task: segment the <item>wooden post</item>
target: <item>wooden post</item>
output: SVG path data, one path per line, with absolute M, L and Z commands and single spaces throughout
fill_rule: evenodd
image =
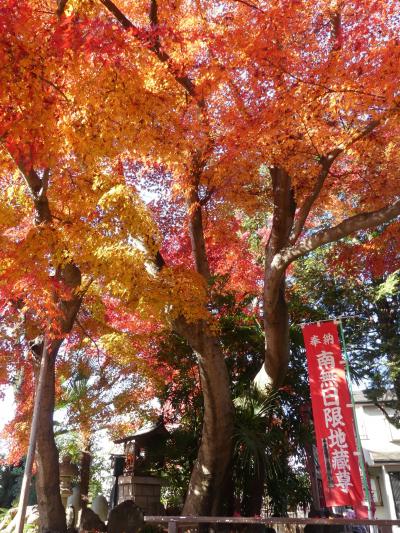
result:
M 45 336 L 44 340 L 39 375 L 36 388 L 36 392 L 32 419 L 30 435 L 28 448 L 22 484 L 20 494 L 15 533 L 23 533 L 27 505 L 32 474 L 32 469 L 36 445 L 37 430 L 38 426 L 40 405 L 44 384 L 48 361 L 47 352 L 47 342 Z
M 177 523 L 174 521 L 169 521 L 168 524 L 168 533 L 177 533 Z

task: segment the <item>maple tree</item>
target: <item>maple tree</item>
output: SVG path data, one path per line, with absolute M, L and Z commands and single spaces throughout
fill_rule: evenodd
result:
M 0 89 L 2 157 L 2 249 L 2 292 L 5 354 L 10 352 L 10 331 L 20 324 L 26 341 L 11 364 L 25 365 L 27 342 L 40 359 L 43 331 L 52 339 L 47 395 L 38 443 L 38 494 L 43 528 L 63 530 L 64 524 L 57 495 L 55 476 L 46 470 L 47 464 L 56 473 L 57 453 L 53 441 L 54 363 L 63 339 L 71 332 L 83 300 L 97 313 L 102 313 L 105 296 L 117 299 L 121 312 L 136 313 L 183 336 L 198 355 L 205 410 L 202 442 L 193 472 L 184 512 L 190 514 L 218 514 L 232 450 L 233 409 L 223 351 L 213 315 L 212 294 L 216 273 L 222 276 L 238 298 L 263 286 L 266 382 L 276 388 L 284 382 L 289 355 L 289 322 L 285 292 L 285 273 L 293 261 L 320 246 L 394 219 L 400 212 L 398 174 L 399 7 L 395 2 L 306 0 L 191 2 L 130 2 L 59 0 L 57 5 L 30 0 L 8 0 L 0 10 L 2 72 Z M 242 224 L 246 216 L 265 219 L 262 241 L 265 262 L 263 274 L 252 257 Z M 153 199 L 152 216 L 141 198 Z M 49 445 L 52 455 L 45 465 L 41 459 Z
M 93 279 L 82 278 L 82 271 L 96 277 L 98 283 L 109 285 L 111 295 L 121 296 L 121 277 L 114 272 L 125 273 L 129 267 L 129 281 L 146 274 L 143 268 L 144 253 L 130 249 L 122 242 L 113 249 L 113 231 L 132 238 L 151 222 L 134 191 L 126 192 L 115 178 L 112 183 L 108 173 L 99 170 L 94 178 L 91 170 L 73 151 L 65 134 L 68 120 L 74 120 L 70 108 L 64 109 L 67 97 L 56 81 L 49 81 L 46 72 L 61 72 L 74 62 L 56 45 L 57 31 L 49 30 L 56 17 L 39 15 L 35 33 L 30 32 L 28 21 L 39 6 L 30 3 L 8 2 L 1 9 L 2 43 L 2 87 L 1 92 L 2 134 L 2 217 L 2 273 L 3 355 L 7 358 L 3 363 L 3 380 L 7 378 L 5 370 L 11 373 L 22 366 L 30 372 L 30 364 L 41 358 L 44 334 L 48 339 L 48 367 L 43 398 L 40 407 L 40 423 L 37 442 L 37 489 L 42 529 L 65 531 L 65 517 L 59 493 L 58 454 L 54 441 L 53 418 L 55 395 L 55 368 L 56 358 L 64 338 L 72 329 L 84 295 L 89 303 L 101 314 L 104 307 Z M 23 386 L 23 405 L 26 410 L 32 397 L 32 382 L 26 374 Z M 117 221 L 126 206 L 134 208 Z M 125 301 L 129 303 L 132 294 L 125 294 Z M 115 230 L 110 221 L 116 221 L 118 226 Z
M 220 11 L 214 6 L 193 6 L 194 27 L 185 24 L 179 39 L 171 34 L 170 12 L 164 9 L 160 15 L 153 1 L 150 19 L 155 33 L 150 49 L 170 70 L 193 100 L 192 111 L 197 117 L 197 145 L 186 165 L 185 182 L 178 175 L 178 185 L 187 204 L 189 231 L 196 270 L 210 280 L 210 256 L 207 235 L 218 234 L 218 226 L 231 210 L 247 213 L 269 213 L 271 218 L 265 233 L 264 316 L 267 382 L 276 387 L 284 381 L 289 354 L 287 305 L 285 299 L 285 272 L 293 261 L 316 248 L 351 234 L 389 221 L 399 214 L 397 163 L 398 125 L 398 8 L 392 3 L 383 6 L 374 2 L 343 3 L 321 2 L 312 6 L 307 2 L 279 2 L 253 5 L 219 4 Z M 109 0 L 103 3 L 125 29 L 135 31 L 142 26 L 143 13 L 121 2 L 123 11 Z M 191 30 L 190 46 L 197 61 L 191 64 L 189 50 L 180 58 L 176 52 L 175 38 L 182 49 L 182 32 L 187 37 Z M 190 488 L 198 494 L 205 481 L 195 467 Z M 198 463 L 221 480 L 222 474 L 209 469 L 209 463 L 202 453 L 207 447 L 203 439 Z M 189 492 L 188 511 L 204 512 L 205 508 L 193 503 L 194 495 Z M 226 397 L 220 412 L 228 416 Z M 229 438 L 230 427 L 223 429 L 225 443 Z M 199 53 L 195 44 L 207 49 L 209 53 Z M 181 7 L 174 4 L 171 8 L 175 15 Z M 181 20 L 188 20 L 187 6 Z M 208 332 L 202 332 L 203 338 L 213 338 Z M 362 45 L 368 41 L 368 50 Z

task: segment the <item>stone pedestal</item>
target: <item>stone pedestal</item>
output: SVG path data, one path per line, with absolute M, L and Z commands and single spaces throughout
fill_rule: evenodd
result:
M 123 475 L 118 478 L 118 504 L 128 500 L 133 500 L 143 511 L 145 515 L 159 515 L 162 510 L 162 506 L 160 502 L 161 484 L 161 479 L 155 477 L 145 476 L 141 476 Z
M 69 496 L 73 494 L 72 487 L 72 479 L 78 475 L 79 471 L 78 467 L 71 462 L 71 456 L 68 454 L 63 456 L 62 461 L 59 466 L 60 485 L 60 489 L 61 497 L 64 508 L 66 508 Z

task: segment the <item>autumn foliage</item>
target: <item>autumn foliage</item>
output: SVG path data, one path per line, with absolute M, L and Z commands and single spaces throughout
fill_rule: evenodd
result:
M 55 347 L 57 395 L 62 396 L 62 382 L 87 364 L 87 372 L 97 375 L 99 392 L 117 376 L 136 376 L 137 392 L 115 400 L 116 411 L 144 404 L 156 392 L 158 380 L 168 380 L 176 369 L 155 370 L 159 345 L 171 331 L 181 335 L 198 355 L 201 369 L 220 361 L 220 383 L 229 383 L 219 340 L 218 317 L 224 312 L 215 305 L 215 292 L 230 291 L 239 302 L 251 293 L 263 301 L 267 372 L 274 387 L 283 383 L 289 352 L 285 343 L 275 350 L 276 339 L 287 338 L 288 320 L 285 299 L 285 272 L 294 260 L 322 245 L 378 226 L 377 235 L 369 234 L 353 248 L 348 241 L 342 249 L 340 262 L 355 254 L 381 274 L 397 269 L 398 221 L 386 226 L 400 214 L 399 146 L 400 10 L 397 1 L 285 0 L 158 1 L 64 0 L 4 0 L 0 8 L 0 236 L 1 384 L 23 374 L 18 414 L 12 429 L 22 435 L 28 424 L 34 370 L 41 355 L 30 350 L 46 334 Z M 223 451 L 223 438 L 230 438 L 232 406 L 228 387 L 219 408 L 225 409 L 227 423 L 218 448 L 204 458 Z M 79 282 L 67 280 L 70 267 L 79 272 Z M 206 413 L 208 388 L 203 382 Z M 222 465 L 215 479 L 223 479 Z M 211 508 L 209 502 L 195 512 Z M 103 412 L 99 400 L 92 401 Z

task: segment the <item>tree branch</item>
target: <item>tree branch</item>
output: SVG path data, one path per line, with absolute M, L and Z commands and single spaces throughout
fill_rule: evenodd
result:
M 337 225 L 320 231 L 309 237 L 295 246 L 289 247 L 282 251 L 276 259 L 276 266 L 283 270 L 285 268 L 296 259 L 325 244 L 337 241 L 355 232 L 365 229 L 369 229 L 390 221 L 400 215 L 400 201 L 399 199 L 390 205 L 375 211 L 360 214 L 347 218 Z
M 249 2 L 248 2 L 245 0 L 233 0 L 235 1 L 243 4 L 250 8 L 261 12 L 264 14 L 266 14 L 266 12 L 258 6 Z
M 346 143 L 339 146 L 332 150 L 325 156 L 320 157 L 320 162 L 322 167 L 312 191 L 305 199 L 297 214 L 292 233 L 289 240 L 290 245 L 294 245 L 302 232 L 312 207 L 319 195 L 332 166 L 336 159 L 347 149 L 353 145 L 358 141 L 366 137 L 380 125 L 382 119 L 376 119 L 369 122 L 365 128 L 359 132 Z
M 63 91 L 53 82 L 34 72 L 31 72 L 31 76 L 35 78 L 39 79 L 45 83 L 46 83 L 52 87 L 60 94 L 61 94 L 64 99 L 69 103 L 70 103 L 70 101 Z
M 89 338 L 94 345 L 97 351 L 97 353 L 98 363 L 100 360 L 100 356 L 102 355 L 102 351 L 95 340 L 93 338 L 87 331 L 81 323 L 79 319 L 77 318 L 75 318 L 75 320 L 77 324 L 81 329 L 85 335 Z
M 64 11 L 68 0 L 57 0 L 57 8 L 56 13 L 59 18 L 60 18 Z
M 330 169 L 335 160 L 342 151 L 335 150 L 328 155 L 320 158 L 322 168 L 318 176 L 312 191 L 305 199 L 297 214 L 292 232 L 289 241 L 290 245 L 295 244 L 303 229 L 312 207 L 319 195 L 321 191 L 327 176 L 328 176 Z
M 192 178 L 189 191 L 188 190 L 187 204 L 189 220 L 189 228 L 192 251 L 196 267 L 196 271 L 202 275 L 208 283 L 211 278 L 210 268 L 207 255 L 204 234 L 204 229 L 202 207 L 199 195 L 199 185 L 205 162 L 201 157 L 201 153 L 197 150 L 193 158 L 193 163 Z
M 185 90 L 191 97 L 196 98 L 196 89 L 194 84 L 188 75 L 180 75 L 178 69 L 174 66 L 169 54 L 162 50 L 159 39 L 157 37 L 155 43 L 150 43 L 139 33 L 134 25 L 116 5 L 110 0 L 100 0 L 107 10 L 111 12 L 125 29 L 134 29 L 134 35 L 140 42 L 154 52 L 160 61 L 168 65 L 169 70 L 175 79 Z M 156 0 L 152 0 L 150 12 L 150 22 L 153 29 L 158 23 L 157 7 Z M 198 104 L 200 107 L 204 107 L 204 99 L 199 99 Z
M 46 193 L 47 191 L 49 175 L 49 169 L 45 169 L 42 180 L 35 170 L 31 168 L 27 170 L 21 158 L 17 161 L 14 160 L 27 184 L 31 194 L 36 210 L 36 215 L 35 220 L 37 225 L 46 222 L 51 222 L 52 217 L 48 200 Z

